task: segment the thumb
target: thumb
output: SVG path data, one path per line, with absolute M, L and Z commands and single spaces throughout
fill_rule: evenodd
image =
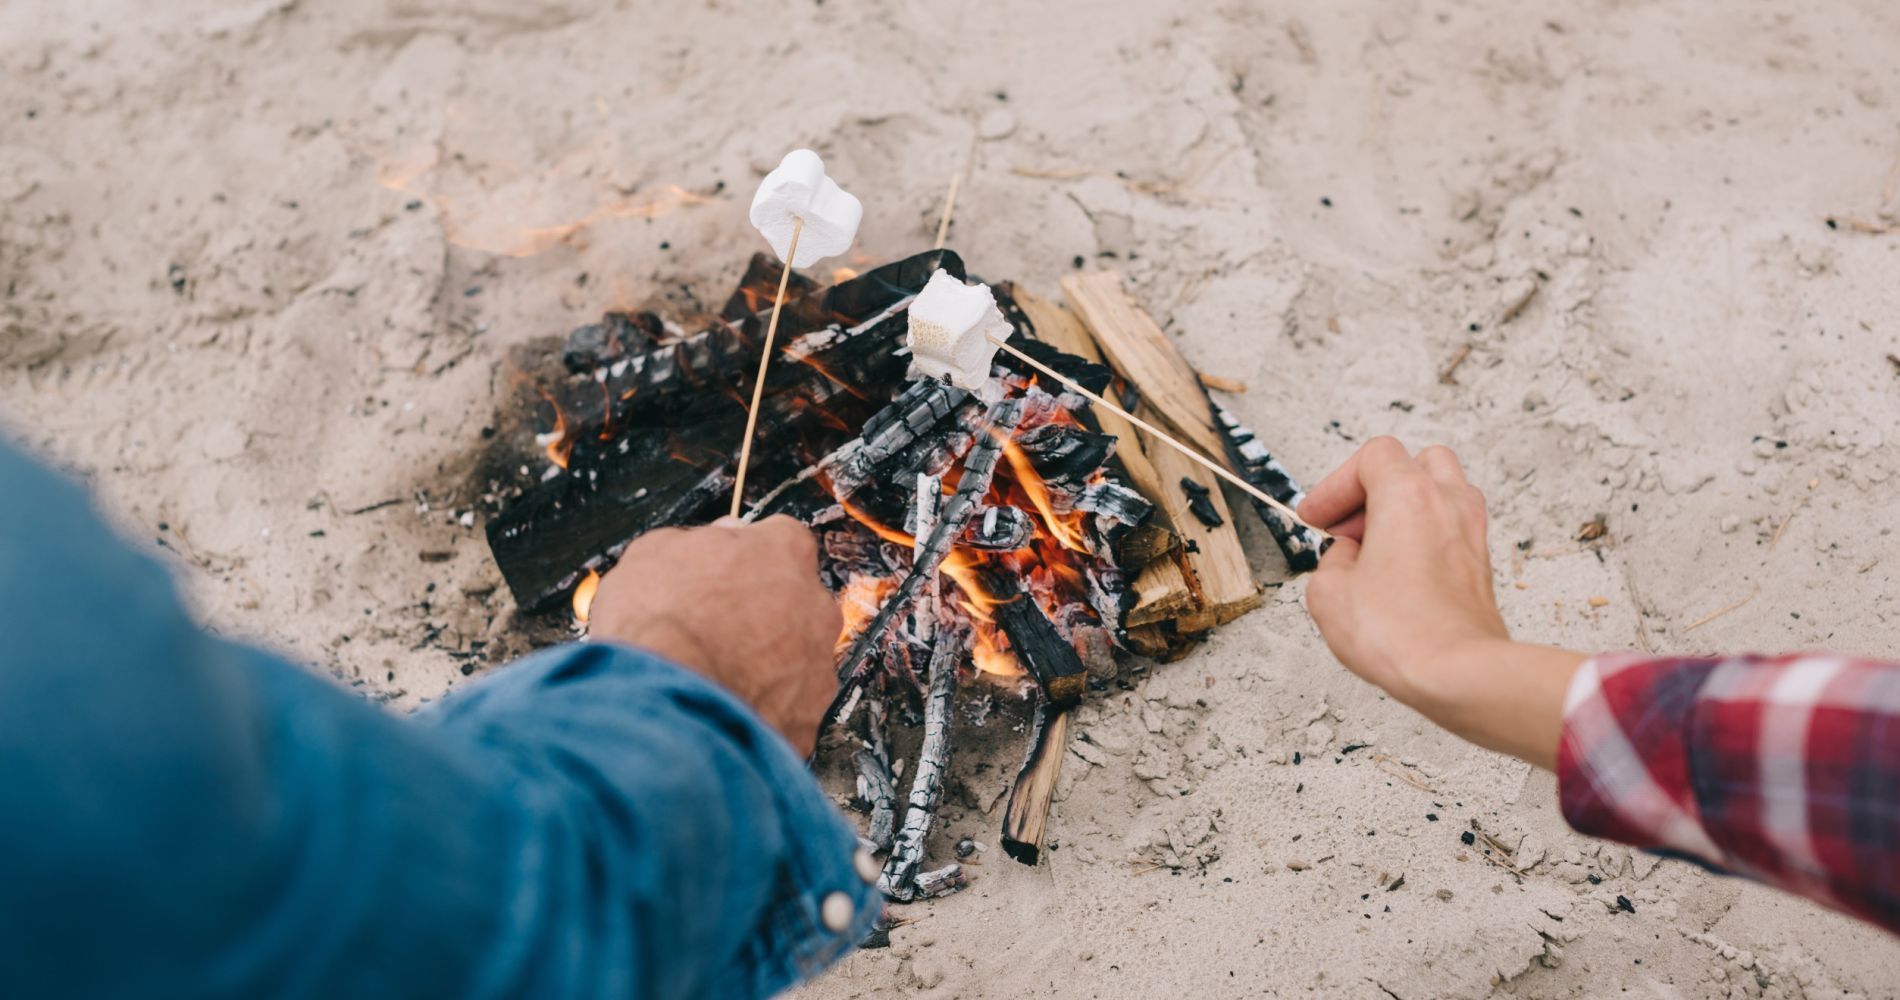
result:
M 1333 541 L 1322 555 L 1317 574 L 1347 572 L 1354 568 L 1359 558 L 1362 542 L 1349 535 L 1335 533 Z

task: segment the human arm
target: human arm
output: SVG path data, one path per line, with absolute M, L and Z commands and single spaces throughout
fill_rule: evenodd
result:
M 162 569 L 109 535 L 78 491 L 0 445 L 0 774 L 0 995 L 285 996 L 758 996 L 816 971 L 860 938 L 877 912 L 876 895 L 853 866 L 855 839 L 782 737 L 728 689 L 658 656 L 613 642 L 560 647 L 508 668 L 414 720 L 399 719 L 272 655 L 206 635 L 185 616 Z
M 1511 641 L 1495 603 L 1485 536 L 1484 501 L 1447 449 L 1428 448 L 1414 457 L 1392 439 L 1378 439 L 1315 487 L 1299 513 L 1341 537 L 1308 586 L 1308 609 L 1342 663 L 1446 728 L 1472 741 L 1556 771 L 1565 816 L 1579 831 L 1681 856 L 1779 886 L 1894 929 L 1900 928 L 1900 667 L 1830 656 L 1705 659 L 1583 654 Z

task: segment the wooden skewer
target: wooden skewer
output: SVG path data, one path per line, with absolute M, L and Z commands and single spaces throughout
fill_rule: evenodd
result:
M 991 336 L 985 339 L 1039 372 L 1052 378 L 1096 404 L 1117 414 L 1257 500 L 1280 512 L 1296 524 L 1317 535 L 1326 545 L 1334 539 L 1330 533 L 1306 522 L 1285 504 L 1174 437 L 1008 344 L 1004 340 Z
M 946 241 L 947 233 L 954 209 L 958 192 L 963 175 L 961 171 L 952 177 L 947 196 L 936 234 L 935 249 L 942 250 Z
M 795 217 L 794 226 L 769 321 L 760 362 L 750 402 L 741 451 L 738 461 L 729 517 L 740 517 L 743 506 L 743 493 L 759 408 L 773 350 L 776 332 L 803 224 L 803 217 Z

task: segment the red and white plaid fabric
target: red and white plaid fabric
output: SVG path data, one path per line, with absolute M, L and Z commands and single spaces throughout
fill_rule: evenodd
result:
M 1816 653 L 1781 657 L 1683 658 L 1614 654 L 1587 661 L 1570 685 L 1557 767 L 1563 815 L 1578 831 L 1669 854 L 1778 886 L 1900 933 L 1900 666 Z

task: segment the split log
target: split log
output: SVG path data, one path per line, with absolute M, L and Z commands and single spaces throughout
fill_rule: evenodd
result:
M 1213 421 L 1199 377 L 1147 312 L 1125 291 L 1121 275 L 1113 270 L 1065 276 L 1060 282 L 1066 299 L 1117 373 L 1137 387 L 1159 421 L 1155 421 L 1207 455 L 1217 457 L 1225 454 L 1225 443 Z
M 1152 491 L 1184 545 L 1180 565 L 1182 581 L 1189 593 L 1192 608 L 1184 612 L 1163 612 L 1137 603 L 1128 620 L 1133 626 L 1174 618 L 1181 632 L 1199 632 L 1228 621 L 1264 603 L 1229 513 L 1217 477 L 1170 447 L 1137 431 L 1155 478 Z M 1111 271 L 1062 278 L 1063 290 L 1088 333 L 1121 377 L 1141 388 L 1141 400 L 1134 409 L 1138 417 L 1175 430 L 1186 442 L 1213 457 L 1226 456 L 1226 438 L 1214 428 L 1210 404 L 1195 372 L 1178 353 L 1150 316 L 1126 294 L 1119 275 Z M 1146 597 L 1171 610 L 1183 602 L 1171 576 L 1164 570 L 1135 586 L 1150 591 Z M 1211 526 L 1191 511 L 1195 499 L 1181 485 L 1184 479 L 1206 488 L 1213 512 L 1223 523 Z
M 1016 659 L 1034 679 L 1046 702 L 1061 707 L 1073 707 L 1087 692 L 1088 674 L 1076 650 L 1063 637 L 1033 598 L 1024 591 L 1013 576 L 993 571 L 987 571 L 982 574 L 983 586 L 998 603 L 991 612 L 998 627 L 1008 639 Z
M 1045 704 L 1038 707 L 1029 749 L 1011 787 L 1003 821 L 1001 840 L 1004 851 L 1019 862 L 1033 866 L 1039 861 L 1046 839 L 1047 821 L 1053 796 L 1070 739 L 1071 716 L 1069 710 Z
M 1217 477 L 1175 450 L 1164 446 L 1152 449 L 1149 458 L 1171 488 L 1162 491 L 1161 501 L 1183 542 L 1182 565 L 1185 582 L 1195 598 L 1196 609 L 1175 617 L 1182 632 L 1199 632 L 1230 621 L 1263 604 L 1261 589 L 1254 579 Z M 1206 503 L 1211 506 L 1219 522 L 1209 525 L 1190 510 L 1196 499 L 1180 486 L 1183 480 L 1197 483 L 1207 492 Z M 1154 413 L 1145 403 L 1136 414 L 1153 421 Z

